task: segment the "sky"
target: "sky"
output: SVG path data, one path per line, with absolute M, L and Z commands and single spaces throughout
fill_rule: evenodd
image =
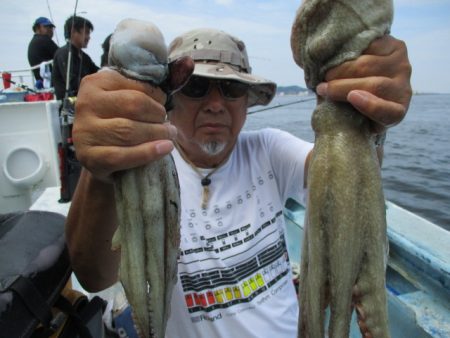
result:
M 133 18 L 151 21 L 160 28 L 167 44 L 178 35 L 190 29 L 201 27 L 211 27 L 224 30 L 240 38 L 246 43 L 251 65 L 254 73 L 274 81 L 280 86 L 294 85 L 305 86 L 302 70 L 294 63 L 290 46 L 290 30 L 301 0 L 154 0 L 78 0 L 77 12 L 91 21 L 95 25 L 87 51 L 95 63 L 99 65 L 102 52 L 101 45 L 106 36 L 112 32 L 119 21 L 125 18 Z M 395 17 L 391 32 L 393 36 L 406 42 L 410 61 L 413 69 L 412 78 L 412 88 L 416 92 L 450 93 L 450 0 L 394 0 Z M 50 18 L 56 26 L 56 33 L 54 39 L 60 46 L 64 44 L 63 26 L 66 19 L 74 13 L 76 0 L 28 0 L 14 1 L 0 0 L 0 71 L 23 69 L 28 68 L 27 47 L 33 33 L 31 27 L 36 17 L 43 16 Z

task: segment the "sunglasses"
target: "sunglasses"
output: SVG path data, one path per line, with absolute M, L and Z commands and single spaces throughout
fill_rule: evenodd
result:
M 221 80 L 212 79 L 205 77 L 195 76 L 191 76 L 189 80 L 185 86 L 181 88 L 181 93 L 188 97 L 195 99 L 200 99 L 205 97 L 211 90 L 213 84 L 215 84 L 224 98 L 228 100 L 231 100 L 240 98 L 247 94 L 249 89 L 250 85 L 245 83 L 233 80 L 227 80 L 219 79 Z

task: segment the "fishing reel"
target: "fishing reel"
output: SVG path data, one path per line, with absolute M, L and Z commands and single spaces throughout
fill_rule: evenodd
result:
M 75 149 L 73 144 L 72 135 L 72 128 L 75 116 L 75 109 L 76 97 L 65 97 L 62 106 L 60 113 L 61 127 L 61 137 L 62 141 L 58 146 L 58 151 L 60 163 L 61 196 L 59 201 L 62 203 L 70 201 L 72 197 L 80 175 L 81 170 L 81 166 L 76 157 Z

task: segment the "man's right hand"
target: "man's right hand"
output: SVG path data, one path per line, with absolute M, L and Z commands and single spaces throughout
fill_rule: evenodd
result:
M 112 174 L 117 171 L 137 167 L 158 159 L 171 152 L 174 147 L 172 141 L 176 136 L 176 128 L 165 121 L 166 113 L 164 106 L 166 95 L 162 90 L 147 83 L 126 78 L 117 72 L 109 69 L 105 69 L 83 78 L 77 98 L 72 136 L 78 160 L 96 179 L 106 182 L 112 182 Z

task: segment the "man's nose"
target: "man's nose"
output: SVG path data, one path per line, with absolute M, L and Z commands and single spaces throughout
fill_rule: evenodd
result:
M 205 98 L 208 109 L 212 112 L 219 112 L 223 111 L 225 100 L 222 94 L 220 89 L 216 83 L 211 84 L 212 87 L 211 87 L 209 92 Z
M 222 92 L 217 83 L 211 83 L 210 85 L 211 87 L 207 95 L 207 97 L 211 97 L 213 99 L 219 99 L 223 101 L 224 99 Z

